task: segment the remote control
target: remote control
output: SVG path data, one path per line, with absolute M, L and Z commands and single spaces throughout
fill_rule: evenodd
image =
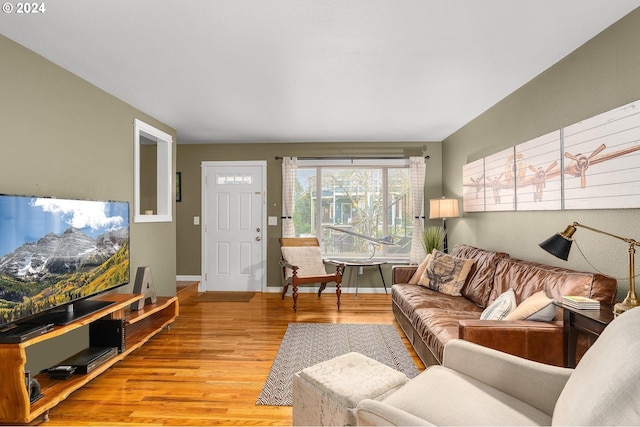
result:
M 48 372 L 62 373 L 69 372 L 73 373 L 75 370 L 75 368 L 71 366 L 61 365 L 57 366 L 55 366 L 48 369 Z

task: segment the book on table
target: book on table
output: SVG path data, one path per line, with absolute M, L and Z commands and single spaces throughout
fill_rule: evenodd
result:
M 570 295 L 566 296 L 563 296 L 562 301 L 563 304 L 573 308 L 584 310 L 596 310 L 600 309 L 600 302 L 596 300 L 583 296 L 575 296 Z

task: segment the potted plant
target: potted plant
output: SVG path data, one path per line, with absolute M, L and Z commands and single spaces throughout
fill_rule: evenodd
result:
M 433 251 L 433 249 L 442 250 L 445 234 L 446 232 L 443 227 L 439 226 L 429 226 L 424 229 L 422 236 L 422 242 L 425 250 L 428 255 Z

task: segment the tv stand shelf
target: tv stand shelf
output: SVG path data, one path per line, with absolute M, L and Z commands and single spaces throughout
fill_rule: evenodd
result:
M 157 297 L 156 304 L 146 305 L 140 311 L 129 311 L 129 305 L 145 297 L 143 295 L 129 294 L 113 294 L 94 298 L 114 302 L 107 307 L 64 326 L 55 326 L 53 330 L 21 343 L 11 344 L 0 344 L 0 358 L 3 362 L 0 368 L 0 423 L 7 424 L 30 423 L 40 416 L 47 418 L 49 410 L 65 399 L 73 392 L 86 384 L 145 343 L 151 338 L 173 322 L 179 313 L 178 297 Z M 88 374 L 74 375 L 68 380 L 52 380 L 42 373 L 35 376 L 41 386 L 43 397 L 31 405 L 25 383 L 26 348 L 37 343 L 63 335 L 73 330 L 87 325 L 101 318 L 125 318 L 126 349 Z

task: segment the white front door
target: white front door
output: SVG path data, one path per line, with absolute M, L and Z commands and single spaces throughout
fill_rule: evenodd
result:
M 200 291 L 262 291 L 266 279 L 265 268 L 265 222 L 264 207 L 266 200 L 265 190 L 266 162 L 202 162 L 202 277 Z

